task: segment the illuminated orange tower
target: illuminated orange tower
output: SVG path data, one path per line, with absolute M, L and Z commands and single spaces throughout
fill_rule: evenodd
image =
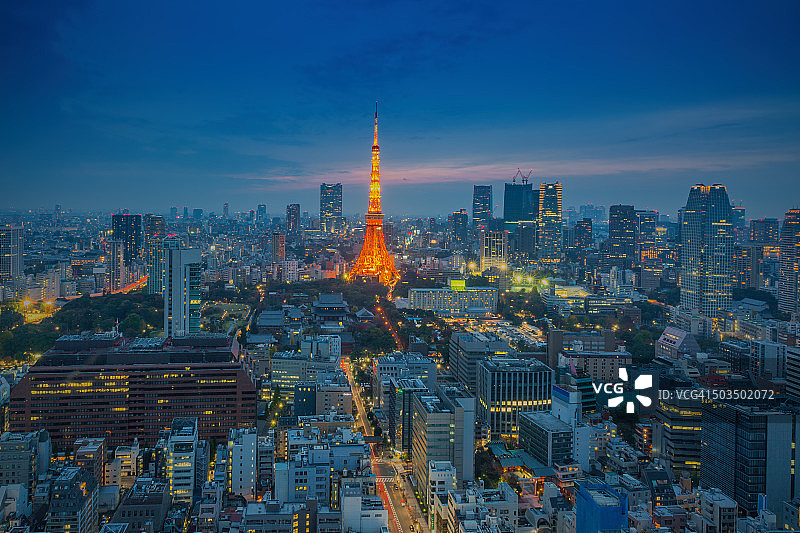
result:
M 375 277 L 382 284 L 390 287 L 390 291 L 400 279 L 400 275 L 395 267 L 393 258 L 388 252 L 386 248 L 383 229 L 383 214 L 381 208 L 381 194 L 379 161 L 377 104 L 376 102 L 374 140 L 372 151 L 372 161 L 370 177 L 369 204 L 366 219 L 367 224 L 364 243 L 359 256 L 350 273 L 350 280 L 359 277 Z

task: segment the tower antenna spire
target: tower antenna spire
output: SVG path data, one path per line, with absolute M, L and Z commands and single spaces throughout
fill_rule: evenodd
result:
M 378 146 L 378 103 L 376 100 L 375 107 L 375 118 L 374 139 L 374 145 L 372 146 Z

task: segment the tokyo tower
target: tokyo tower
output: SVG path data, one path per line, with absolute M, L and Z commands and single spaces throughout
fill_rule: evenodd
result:
M 381 208 L 381 194 L 379 161 L 377 102 L 376 104 L 375 119 L 374 142 L 372 149 L 372 163 L 370 177 L 369 204 L 365 219 L 367 224 L 364 243 L 359 256 L 350 273 L 351 280 L 357 277 L 367 277 L 376 278 L 382 284 L 392 289 L 400 279 L 400 275 L 395 267 L 393 258 L 388 252 L 386 248 L 383 229 L 383 214 Z

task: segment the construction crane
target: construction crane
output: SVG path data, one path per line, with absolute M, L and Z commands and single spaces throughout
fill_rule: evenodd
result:
M 527 184 L 530 176 L 534 170 L 535 169 L 530 169 L 528 173 L 526 174 L 520 169 L 518 168 L 517 172 L 515 174 L 512 178 L 512 184 L 517 182 L 516 181 L 517 177 L 520 177 L 521 179 L 522 184 Z

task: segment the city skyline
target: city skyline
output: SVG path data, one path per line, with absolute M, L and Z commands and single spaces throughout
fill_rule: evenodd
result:
M 268 14 L 259 6 L 216 12 L 201 9 L 185 19 L 185 5 L 159 6 L 148 33 L 136 21 L 151 16 L 152 7 L 64 4 L 33 10 L 4 6 L 8 40 L 2 55 L 9 81 L 2 90 L 6 124 L 0 156 L 1 187 L 12 190 L 0 210 L 64 206 L 165 212 L 171 205 L 200 205 L 210 211 L 219 197 L 238 210 L 298 203 L 313 207 L 320 182 L 343 182 L 344 213 L 358 213 L 367 198 L 369 170 L 362 157 L 371 101 L 382 101 L 386 214 L 446 214 L 471 205 L 472 184 L 493 184 L 496 192 L 519 168 L 533 168 L 532 183 L 560 181 L 564 186 L 564 204 L 629 204 L 672 214 L 683 205 L 683 191 L 697 183 L 723 183 L 737 205 L 744 200 L 748 218 L 779 217 L 800 199 L 797 125 L 800 112 L 796 55 L 800 41 L 790 22 L 797 19 L 798 6 L 786 1 L 755 12 L 744 3 L 729 4 L 724 15 L 709 6 L 628 6 L 622 14 L 603 6 L 586 6 L 573 12 L 564 7 L 517 4 L 486 6 L 369 5 L 339 11 L 323 5 L 280 6 Z M 119 183 L 125 195 L 116 194 L 108 181 Z

